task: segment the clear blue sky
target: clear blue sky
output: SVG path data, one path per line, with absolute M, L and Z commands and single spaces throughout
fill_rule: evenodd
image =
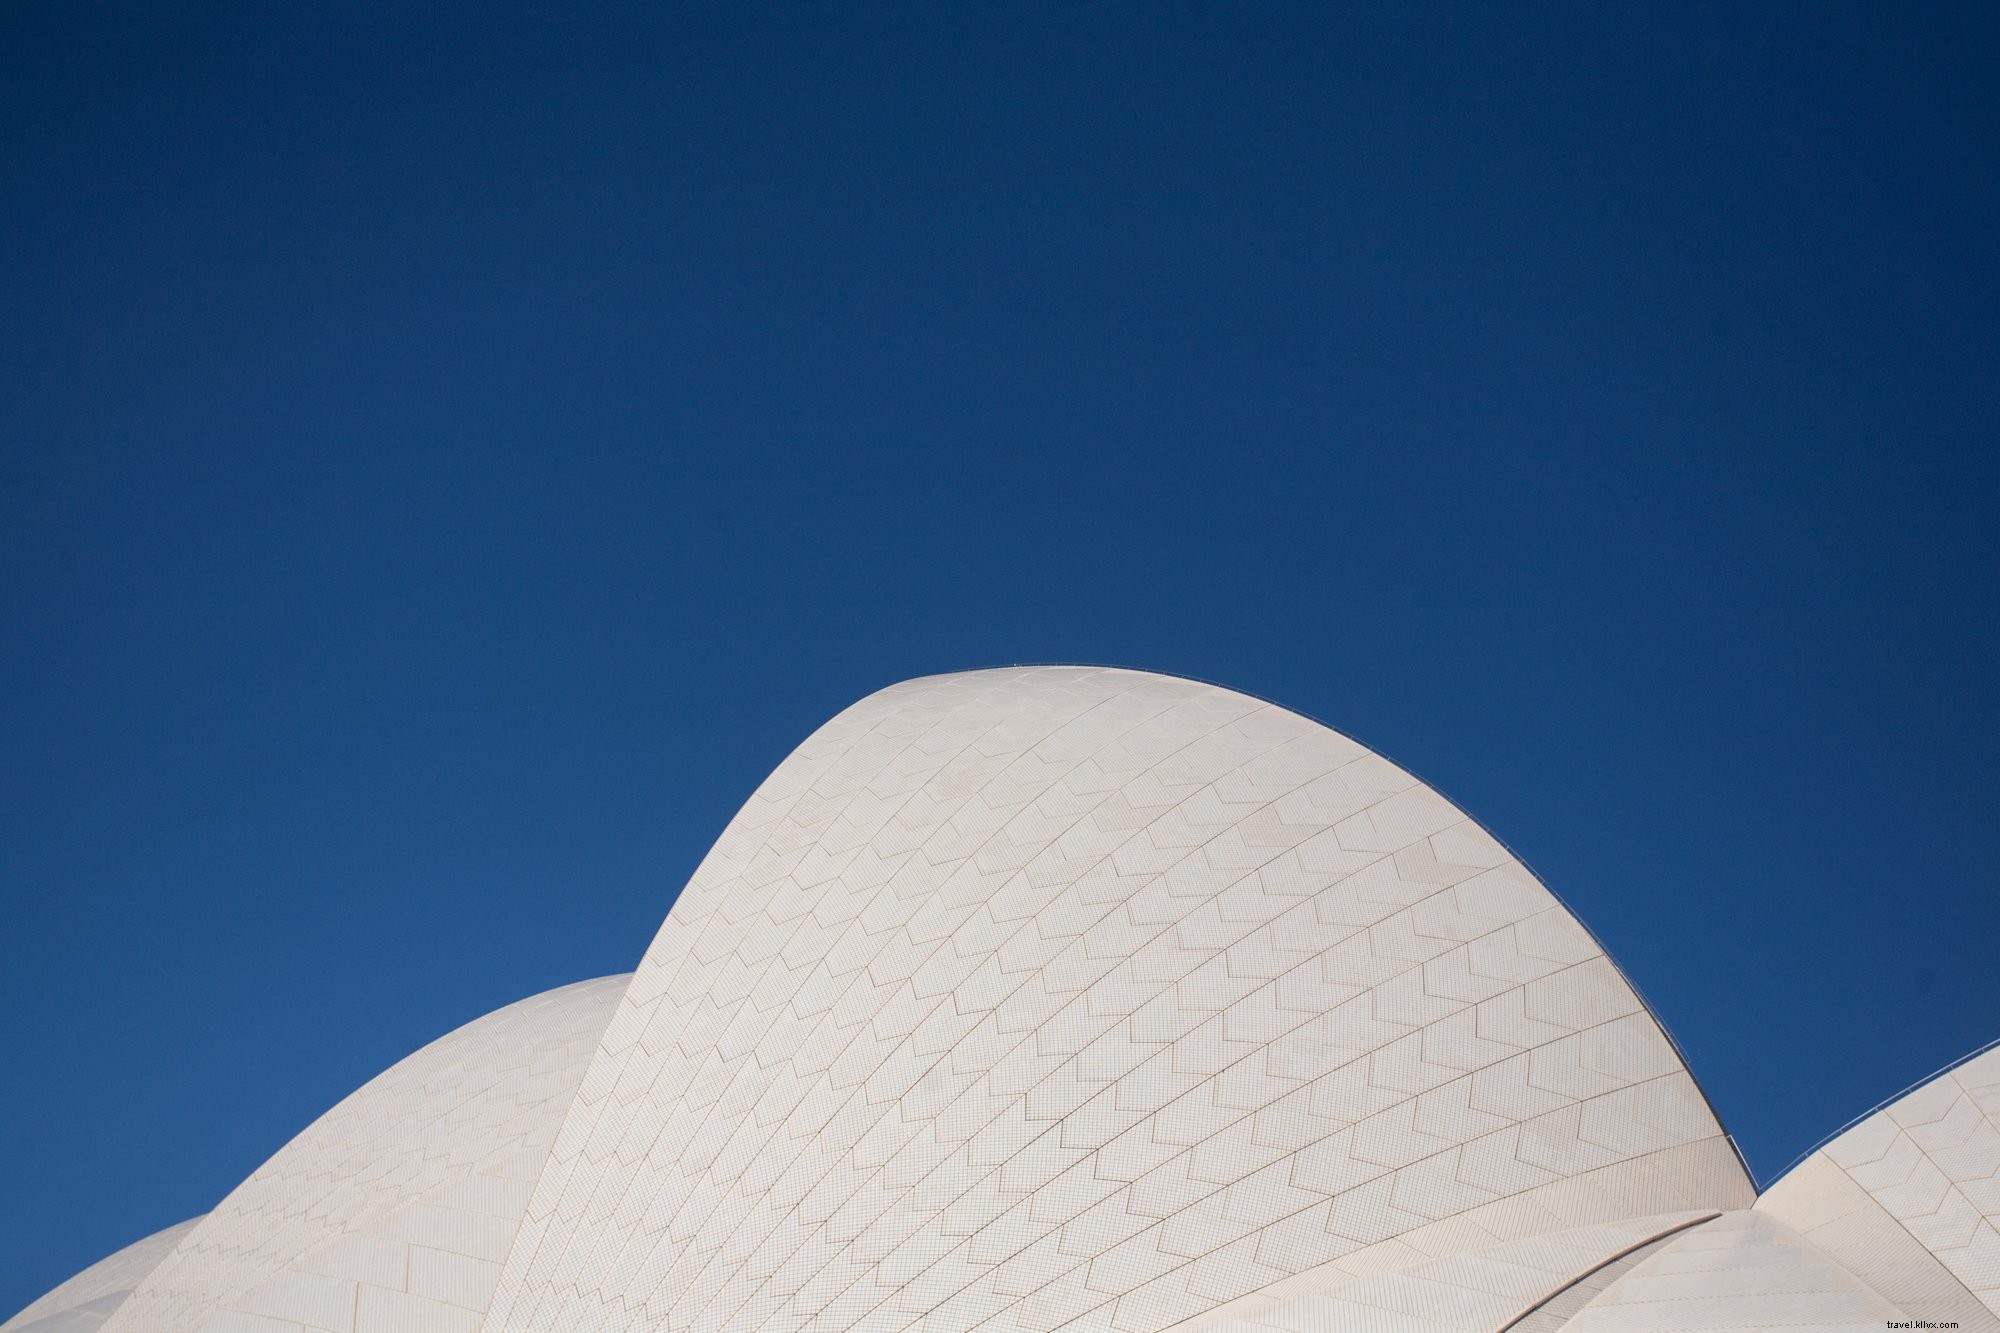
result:
M 319 1112 L 422 1042 L 521 995 L 635 965 L 684 877 L 760 777 L 821 720 L 865 692 L 915 674 L 1013 662 L 1100 661 L 1188 674 L 1255 692 L 1342 728 L 1425 776 L 1510 843 L 1593 926 L 1665 1017 L 1762 1178 L 1878 1100 L 2000 1034 L 1998 820 L 2000 43 L 1993 6 L 1398 3 L 844 6 L 421 7 L 12 5 L 0 17 L 0 1092 L 0 1313 L 127 1241 L 204 1209 Z

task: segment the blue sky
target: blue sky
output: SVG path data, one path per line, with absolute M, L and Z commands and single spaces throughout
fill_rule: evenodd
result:
M 634 966 L 687 873 L 759 778 L 820 721 L 865 692 L 916 674 L 1014 662 L 1116 662 L 1232 684 L 1325 720 L 1417 771 L 1504 838 L 1591 924 L 1666 1020 L 1762 1179 L 1846 1120 L 2000 1033 L 1996 798 L 2000 323 L 2000 34 L 1990 5 L 1161 5 L 525 7 L 11 6 L 0 20 L 0 941 L 0 1311 L 138 1236 L 203 1210 L 319 1112 L 419 1044 L 521 995 Z

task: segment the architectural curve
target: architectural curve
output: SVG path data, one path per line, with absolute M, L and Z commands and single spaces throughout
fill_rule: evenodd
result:
M 1880 1331 L 1905 1314 L 1811 1242 L 1766 1213 L 1755 1208 L 1733 1211 L 1638 1254 L 1603 1281 L 1581 1284 L 1570 1301 L 1552 1302 L 1566 1318 L 1537 1327 L 1526 1323 L 1505 1333 L 1797 1333 L 1808 1328 L 1819 1333 Z
M 1361 1333 L 1552 1333 L 1563 1327 L 1564 1298 L 1596 1289 L 1639 1259 L 1719 1214 L 1710 1210 L 1626 1219 L 1558 1232 L 1538 1234 L 1494 1246 L 1454 1250 L 1401 1265 L 1358 1272 L 1331 1284 L 1321 1276 L 1280 1284 L 1183 1327 L 1190 1333 L 1317 1333 L 1323 1330 L 1354 1330 Z
M 1866 1282 L 1911 1318 L 2000 1333 L 2000 1049 L 1989 1048 L 1927 1081 L 1839 1134 L 1778 1180 L 1757 1203 L 1758 1210 L 1789 1225 Z
M 846 710 L 803 743 L 750 798 L 683 891 L 622 999 L 543 1171 L 487 1318 L 487 1330 L 685 1329 L 711 1333 L 884 1333 L 1088 1327 L 1155 1333 L 1292 1281 L 1333 1291 L 1369 1272 L 1628 1218 L 1747 1207 L 1751 1181 L 1669 1041 L 1595 941 L 1516 859 L 1446 800 L 1362 745 L 1286 710 L 1212 685 L 1112 668 L 1026 668 L 926 678 L 883 690 Z
M 558 1125 L 628 978 L 621 975 L 570 985 L 509 1005 L 432 1042 L 352 1094 L 292 1140 L 183 1235 L 104 1324 L 105 1333 L 190 1333 L 194 1330 L 438 1333 L 476 1328 Z
M 136 1285 L 175 1249 L 176 1245 L 202 1218 L 196 1217 L 163 1229 L 117 1251 L 80 1272 L 0 1324 L 0 1333 L 91 1333 L 99 1328 L 128 1296 Z
M 568 986 L 496 1011 L 411 1055 L 309 1126 L 213 1211 L 104 1259 L 15 1316 L 0 1333 L 637 1333 L 1753 1333 L 1876 1329 L 1893 1320 L 2000 1333 L 2000 1050 L 1980 1053 L 1838 1134 L 1760 1198 L 1672 1042 L 1590 933 L 1503 847 L 1431 788 L 1356 742 L 1276 706 L 1208 684 L 1113 668 L 1017 668 L 914 680 L 861 700 L 814 733 L 749 797 L 683 891 L 635 974 Z

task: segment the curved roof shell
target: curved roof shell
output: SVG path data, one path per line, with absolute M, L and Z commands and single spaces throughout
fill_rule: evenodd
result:
M 1356 742 L 1276 706 L 1198 682 L 1107 668 L 1024 668 L 913 680 L 860 701 L 813 734 L 749 799 L 681 894 L 636 973 L 552 991 L 478 1020 L 406 1059 L 313 1124 L 206 1216 L 107 1258 L 14 1318 L 3 1333 L 447 1333 L 662 1329 L 709 1333 L 1347 1333 L 1676 1333 L 1680 1330 L 1874 1329 L 1907 1318 L 2000 1333 L 2000 1053 L 1971 1059 L 1841 1133 L 1760 1198 L 1671 1041 L 1589 933 L 1494 839 L 1437 793 Z
M 434 1041 L 353 1093 L 291 1141 L 186 1232 L 104 1324 L 107 1333 L 320 1329 L 341 1333 L 363 1328 L 458 1330 L 476 1327 L 558 1125 L 625 983 L 622 976 L 570 985 L 505 1007 Z
M 1597 943 L 1518 861 L 1448 801 L 1366 747 L 1286 710 L 1215 686 L 1121 669 L 1031 668 L 919 679 L 869 696 L 814 733 L 751 797 L 689 883 L 632 980 L 558 1138 L 499 1286 L 487 1328 L 698 1329 L 705 1333 L 1096 1328 L 1152 1333 L 1293 1280 L 1334 1288 L 1377 1270 L 1619 1219 L 1746 1207 L 1753 1187 L 1672 1045 Z
M 1938 1075 L 1848 1128 L 1791 1170 L 1759 1199 L 1758 1210 L 1786 1223 L 1876 1289 L 1910 1317 L 2000 1333 L 2000 1050 L 1990 1049 Z
M 1579 1283 L 1564 1321 L 1545 1329 L 1524 1323 L 1512 1333 L 1679 1333 L 1685 1330 L 1872 1330 L 1890 1326 L 1954 1328 L 1970 1333 L 2000 1333 L 1995 1302 L 2000 1273 L 1993 1236 L 2000 1197 L 2000 1052 L 1989 1051 L 1947 1070 L 1837 1135 L 1775 1183 L 1753 1206 L 1690 1229 L 1607 1274 L 1612 1281 Z
M 198 1216 L 164 1229 L 113 1253 L 61 1284 L 0 1325 L 0 1333 L 93 1333 L 123 1303 L 136 1285 L 172 1252 L 182 1238 L 201 1220 Z

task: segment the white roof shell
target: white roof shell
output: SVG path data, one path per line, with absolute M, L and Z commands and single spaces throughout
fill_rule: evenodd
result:
M 1733 1212 L 1677 1238 L 1607 1284 L 1561 1328 L 1568 1333 L 1680 1333 L 1684 1330 L 1881 1329 L 1890 1321 L 1979 1333 L 2000 1333 L 2000 1231 L 2000 1051 L 1989 1051 L 1947 1070 L 1841 1133 L 1786 1174 L 1748 1210 Z
M 193 1218 L 163 1229 L 104 1258 L 41 1297 L 0 1326 L 0 1333 L 93 1333 L 130 1294 L 133 1288 L 172 1251 L 178 1243 L 201 1219 Z
M 693 877 L 630 984 L 552 1153 L 489 1314 L 490 1330 L 686 1328 L 710 1333 L 1093 1328 L 1152 1333 L 1296 1279 L 1338 1286 L 1366 1273 L 1617 1219 L 1747 1206 L 1751 1183 L 1670 1043 L 1598 945 L 1516 860 L 1454 806 L 1385 759 L 1299 715 L 1214 686 L 1130 671 L 1046 667 L 927 678 L 871 695 L 820 729 L 761 786 Z
M 1779 1180 L 1758 1202 L 1758 1210 L 1790 1225 L 1832 1259 L 1863 1278 L 1908 1317 L 2000 1333 L 2000 1050 L 1988 1050 L 1942 1073 L 1841 1133 Z
M 1834 1140 L 1761 1201 L 1673 1045 L 1597 943 L 1515 858 L 1447 800 L 1359 744 L 1278 707 L 1198 682 L 1107 668 L 1027 668 L 918 679 L 865 698 L 817 731 L 752 795 L 683 891 L 636 973 L 524 1000 L 427 1047 L 328 1113 L 176 1242 L 105 1325 L 120 1331 L 698 1330 L 702 1333 L 965 1333 L 1006 1330 L 1514 1333 L 1871 1327 L 1919 1312 L 1994 1330 L 1995 1085 L 2000 1070 L 1975 1061 Z M 52 1306 L 93 1268 L 4 1327 Z
M 265 1333 L 305 1329 L 350 1333 L 391 1328 L 412 1333 L 476 1328 L 558 1125 L 627 979 L 619 976 L 567 986 L 503 1008 L 426 1046 L 348 1097 L 291 1141 L 187 1232 L 105 1323 L 105 1333 L 179 1333 L 194 1330 Z

